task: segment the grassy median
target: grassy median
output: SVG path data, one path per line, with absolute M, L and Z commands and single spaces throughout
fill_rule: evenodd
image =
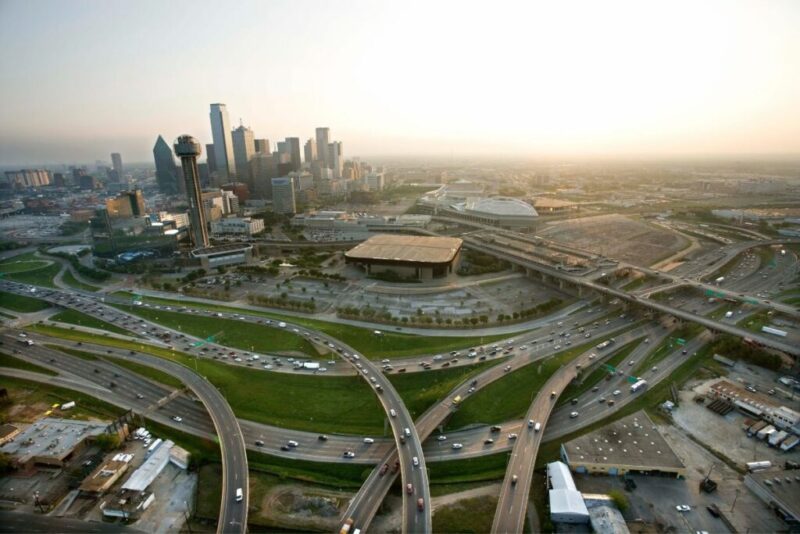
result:
M 477 337 L 460 336 L 454 337 L 405 334 L 390 331 L 391 326 L 379 327 L 380 335 L 376 335 L 372 329 L 296 316 L 285 315 L 277 313 L 195 301 L 169 299 L 154 297 L 142 297 L 141 301 L 152 304 L 179 307 L 189 307 L 202 310 L 244 314 L 289 322 L 325 333 L 351 346 L 363 354 L 373 359 L 406 357 L 422 354 L 440 353 L 463 349 L 497 341 L 510 336 L 500 335 Z M 125 292 L 114 292 L 114 296 L 133 299 L 133 293 Z
M 21 313 L 32 313 L 44 310 L 50 307 L 50 304 L 42 300 L 31 297 L 0 291 L 0 307 L 15 311 Z
M 57 322 L 71 324 L 110 332 L 124 335 L 137 336 L 134 332 L 129 331 L 107 322 L 75 310 L 69 309 L 60 312 L 50 317 L 49 320 Z

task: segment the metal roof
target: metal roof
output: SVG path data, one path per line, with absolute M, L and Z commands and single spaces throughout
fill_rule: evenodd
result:
M 458 238 L 413 236 L 386 234 L 379 234 L 372 237 L 345 253 L 346 258 L 361 260 L 376 260 L 425 263 L 446 263 L 452 261 L 462 246 L 462 240 Z

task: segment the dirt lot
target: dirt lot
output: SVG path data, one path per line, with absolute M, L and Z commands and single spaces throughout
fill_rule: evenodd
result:
M 603 215 L 553 223 L 541 231 L 539 235 L 571 246 L 638 265 L 648 266 L 687 247 L 689 243 L 687 239 L 679 235 L 621 215 Z

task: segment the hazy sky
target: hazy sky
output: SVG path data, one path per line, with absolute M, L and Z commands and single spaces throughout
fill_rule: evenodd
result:
M 274 140 L 288 136 L 311 137 L 315 126 L 330 126 L 333 137 L 343 141 L 346 155 L 409 154 L 551 155 L 556 154 L 800 154 L 800 1 L 586 1 L 506 2 L 426 1 L 292 1 L 0 0 L 0 164 L 29 165 L 34 163 L 108 160 L 110 151 L 120 151 L 126 161 L 148 161 L 157 134 L 170 140 L 184 132 L 210 143 L 208 104 L 226 102 L 234 127 L 241 118 L 257 135 Z

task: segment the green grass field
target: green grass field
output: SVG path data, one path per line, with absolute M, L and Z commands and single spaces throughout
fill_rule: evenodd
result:
M 68 309 L 60 312 L 50 317 L 49 320 L 63 323 L 72 324 L 89 328 L 97 329 L 119 334 L 135 336 L 136 334 L 112 324 L 75 310 Z
M 427 463 L 431 485 L 462 483 L 497 480 L 504 477 L 505 472 L 510 452 L 503 452 L 499 453 L 465 459 L 431 462 Z
M 462 500 L 446 505 L 437 508 L 432 518 L 432 528 L 434 532 L 441 533 L 466 534 L 482 534 L 491 531 L 494 516 L 497 506 L 498 498 L 494 496 L 481 496 Z
M 389 378 L 403 400 L 411 415 L 415 419 L 427 410 L 433 404 L 447 395 L 454 387 L 470 377 L 479 373 L 491 366 L 500 364 L 503 360 L 496 359 L 473 365 L 433 371 L 390 375 Z
M 4 277 L 21 283 L 32 284 L 54 288 L 53 278 L 63 268 L 59 263 L 37 258 L 33 252 L 10 258 L 0 264 L 0 273 L 4 273 Z
M 268 327 L 231 319 L 186 314 L 137 306 L 115 305 L 120 309 L 152 321 L 197 337 L 204 338 L 214 335 L 217 343 L 241 349 L 262 352 L 275 352 L 298 351 L 313 357 L 321 357 L 314 346 L 303 337 L 283 329 Z
M 4 367 L 25 370 L 43 374 L 51 376 L 55 376 L 57 373 L 45 368 L 10 355 L 5 353 L 0 352 L 0 367 Z
M 473 337 L 420 336 L 393 332 L 380 328 L 383 334 L 378 336 L 370 329 L 302 317 L 298 317 L 269 312 L 201 302 L 185 301 L 152 297 L 143 297 L 142 301 L 147 303 L 177 307 L 189 306 L 193 308 L 228 313 L 244 313 L 255 316 L 290 322 L 323 332 L 334 337 L 351 346 L 369 358 L 374 359 L 407 357 L 422 354 L 432 354 L 458 350 L 492 342 L 509 337 L 508 335 Z M 114 292 L 114 296 L 133 299 L 133 293 L 126 292 Z
M 370 387 L 360 377 L 313 376 L 309 375 L 268 372 L 245 367 L 228 365 L 140 343 L 112 338 L 99 338 L 83 332 L 67 330 L 45 325 L 33 325 L 30 330 L 67 339 L 144 352 L 175 361 L 194 369 L 196 363 L 198 372 L 205 377 L 222 391 L 237 416 L 259 422 L 303 430 L 348 434 L 382 434 L 384 413 Z
M 65 412 L 58 412 L 57 416 L 61 418 L 76 419 L 96 418 L 110 420 L 122 414 L 124 410 L 82 393 L 68 389 L 16 378 L 3 377 L 2 384 L 8 391 L 12 404 L 0 407 L 0 419 L 7 420 L 7 412 L 16 403 L 31 405 L 39 403 L 43 404 L 43 411 L 41 415 L 44 415 L 44 406 L 49 407 L 55 404 L 61 404 L 71 401 L 76 401 L 76 408 Z
M 473 424 L 490 424 L 524 416 L 538 391 L 558 368 L 592 347 L 594 343 L 588 343 L 560 353 L 547 359 L 529 364 L 511 371 L 504 377 L 488 385 L 465 399 L 447 423 L 446 428 L 451 431 Z
M 99 291 L 99 287 L 93 285 L 87 284 L 77 279 L 69 269 L 67 269 L 62 276 L 62 281 L 71 287 L 77 289 L 86 291 L 93 292 Z
M 22 313 L 31 313 L 43 310 L 48 308 L 51 306 L 47 302 L 34 298 L 0 291 L 0 307 Z

